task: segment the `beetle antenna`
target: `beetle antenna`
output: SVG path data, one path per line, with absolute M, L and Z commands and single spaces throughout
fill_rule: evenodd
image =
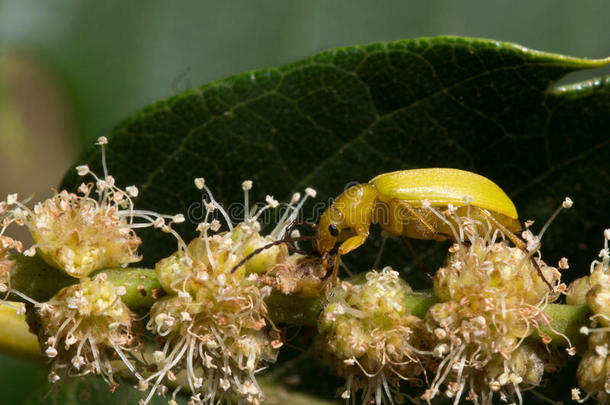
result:
M 381 234 L 382 238 L 382 242 L 378 252 L 377 256 L 373 265 L 372 269 L 377 269 L 380 263 L 382 255 L 385 249 L 387 240 L 389 236 L 387 232 L 383 229 Z
M 430 271 L 424 264 L 419 257 L 416 251 L 411 243 L 408 238 L 407 238 L 403 236 L 401 238 L 418 267 L 427 275 L 431 278 L 431 273 Z
M 268 244 L 256 249 L 249 254 L 245 257 L 231 269 L 230 273 L 233 273 L 240 267 L 255 256 L 265 250 L 277 245 L 286 244 L 290 244 L 294 242 L 306 240 L 311 240 L 315 239 L 315 236 L 302 236 L 295 238 L 286 238 L 274 241 Z M 293 252 L 300 253 L 301 251 L 297 249 L 292 249 L 288 248 Z M 314 252 L 313 255 L 317 254 L 317 252 Z M 306 255 L 312 255 L 311 253 Z

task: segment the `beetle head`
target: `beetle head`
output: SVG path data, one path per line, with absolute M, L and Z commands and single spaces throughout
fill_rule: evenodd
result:
M 315 244 L 315 248 L 322 256 L 326 256 L 333 248 L 338 241 L 338 237 L 343 229 L 345 228 L 344 223 L 344 214 L 334 206 L 330 206 L 322 215 L 318 224 L 316 233 Z

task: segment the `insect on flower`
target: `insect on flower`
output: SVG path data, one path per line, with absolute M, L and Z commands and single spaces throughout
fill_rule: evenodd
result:
M 429 401 L 441 393 L 444 385 L 446 395 L 458 403 L 463 393 L 468 393 L 468 399 L 477 404 L 491 405 L 494 394 L 523 404 L 521 394 L 524 390 L 537 387 L 540 383 L 549 355 L 543 346 L 551 342 L 550 337 L 541 332 L 541 327 L 550 328 L 555 334 L 563 337 L 568 344 L 568 354 L 574 350 L 568 338 L 552 328 L 549 316 L 543 312 L 546 305 L 556 300 L 565 287 L 560 281 L 560 272 L 555 268 L 547 265 L 538 257 L 532 258 L 521 249 L 507 244 L 501 231 L 477 217 L 459 216 L 456 209 L 449 209 L 443 214 L 451 217 L 456 226 L 453 230 L 456 242 L 450 249 L 444 266 L 437 270 L 434 279 L 434 291 L 440 302 L 430 308 L 425 319 L 437 364 L 435 376 L 422 398 Z M 524 236 L 530 245 L 539 245 L 542 234 L 559 211 L 558 209 L 536 237 L 528 229 Z M 523 341 L 536 331 L 540 337 L 537 345 L 532 338 L 527 344 Z M 550 280 L 554 288 L 550 291 L 543 280 Z
M 485 177 L 459 169 L 431 168 L 398 171 L 379 175 L 369 182 L 353 186 L 337 197 L 331 206 L 327 208 L 320 218 L 314 243 L 316 249 L 321 255 L 326 266 L 330 265 L 330 253 L 336 244 L 340 243 L 332 264 L 333 285 L 336 281 L 337 273 L 341 257 L 362 245 L 368 237 L 371 223 L 378 223 L 389 235 L 420 239 L 433 239 L 439 241 L 450 239 L 455 240 L 451 221 L 426 208 L 432 207 L 442 210 L 451 205 L 457 208 L 459 215 L 463 215 L 468 211 L 472 215 L 485 220 L 501 231 L 519 248 L 526 250 L 525 244 L 513 234 L 521 228 L 516 209 L 513 203 L 500 187 Z

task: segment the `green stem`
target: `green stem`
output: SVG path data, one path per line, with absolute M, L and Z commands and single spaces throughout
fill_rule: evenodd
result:
M 108 276 L 108 280 L 115 286 L 122 286 L 126 288 L 126 294 L 121 297 L 127 306 L 134 311 L 139 312 L 147 312 L 156 301 L 155 297 L 158 292 L 162 291 L 154 270 L 143 268 L 125 268 L 121 269 L 107 269 L 94 272 L 92 277 L 100 273 L 104 273 Z
M 16 264 L 11 271 L 11 287 L 38 302 L 47 302 L 62 288 L 78 283 L 79 279 L 69 276 L 62 271 L 50 266 L 37 256 L 29 257 L 19 255 L 14 257 Z M 117 287 L 122 286 L 126 288 L 126 294 L 121 298 L 129 308 L 137 312 L 147 311 L 155 301 L 155 290 L 160 291 L 160 284 L 153 270 L 144 268 L 117 268 L 100 270 L 91 274 L 90 278 L 105 272 L 110 282 Z M 11 296 L 11 300 L 22 301 L 18 296 Z
M 553 345 L 557 347 L 568 347 L 567 337 L 573 345 L 581 345 L 587 338 L 579 332 L 580 327 L 588 323 L 590 311 L 588 307 L 562 304 L 548 304 L 544 311 L 551 319 L 550 325 L 545 325 L 540 328 L 540 333 L 550 335 Z M 318 316 L 324 304 L 325 300 L 321 298 L 302 298 L 284 295 L 275 291 L 266 301 L 270 316 L 276 323 L 285 323 L 293 325 L 310 326 L 316 326 Z M 412 314 L 423 319 L 429 308 L 439 301 L 437 297 L 430 291 L 415 292 L 406 296 L 407 306 Z M 539 333 L 535 332 L 531 338 L 539 338 Z
M 17 264 L 11 273 L 11 286 L 40 302 L 48 301 L 63 287 L 77 283 L 78 279 L 73 278 L 49 266 L 37 257 L 16 256 Z M 145 313 L 155 301 L 155 293 L 161 291 L 154 270 L 142 268 L 125 268 L 123 269 L 109 269 L 101 270 L 93 274 L 106 273 L 110 281 L 117 286 L 124 286 L 128 292 L 121 298 L 135 312 Z M 274 323 L 316 327 L 319 314 L 325 305 L 326 297 L 302 297 L 285 295 L 274 291 L 266 301 L 270 316 Z M 584 336 L 578 332 L 581 326 L 587 324 L 589 312 L 588 307 L 559 304 L 548 304 L 544 311 L 552 320 L 550 325 L 542 326 L 540 332 L 549 335 L 556 346 L 566 346 L 567 342 L 563 334 L 575 345 L 584 343 Z M 413 292 L 406 297 L 407 306 L 413 315 L 423 318 L 431 306 L 438 302 L 438 298 L 431 291 Z
M 39 302 L 44 302 L 48 301 L 61 289 L 67 286 L 78 283 L 78 279 L 72 277 L 63 272 L 48 265 L 38 256 L 29 257 L 21 255 L 16 255 L 12 258 L 17 262 L 11 271 L 10 282 L 12 288 Z M 20 300 L 18 297 L 12 295 L 11 299 Z
M 28 325 L 25 320 L 25 316 L 18 314 L 16 308 L 20 307 L 24 304 L 15 302 L 9 302 L 9 305 L 0 305 L 0 352 L 9 354 L 14 356 L 32 360 L 40 360 L 40 353 L 37 339 L 35 335 L 30 333 Z
M 539 331 L 548 335 L 553 339 L 552 341 L 554 346 L 568 346 L 565 337 L 571 340 L 571 344 L 578 347 L 586 344 L 587 338 L 584 334 L 580 333 L 580 328 L 584 325 L 588 325 L 588 320 L 591 313 L 589 307 L 585 305 L 580 306 L 563 304 L 548 304 L 544 311 L 551 319 L 550 325 L 542 325 Z

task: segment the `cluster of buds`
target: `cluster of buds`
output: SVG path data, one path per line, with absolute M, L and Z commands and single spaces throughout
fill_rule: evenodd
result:
M 550 320 L 543 312 L 545 305 L 557 299 L 559 292 L 565 290 L 565 285 L 559 283 L 560 273 L 556 268 L 547 265 L 538 257 L 532 257 L 533 252 L 526 253 L 523 248 L 509 246 L 505 241 L 505 236 L 501 231 L 470 216 L 459 217 L 451 206 L 444 214 L 457 225 L 454 237 L 457 242 L 449 249 L 449 255 L 444 266 L 437 271 L 434 280 L 434 290 L 441 302 L 432 306 L 425 318 L 426 326 L 431 338 L 434 356 L 436 376 L 422 397 L 428 401 L 437 396 L 443 387 L 446 395 L 458 402 L 464 392 L 473 403 L 490 404 L 495 392 L 503 399 L 516 398 L 521 403 L 521 390 L 539 385 L 544 369 L 544 362 L 536 347 L 525 346 L 522 341 L 538 329 L 544 344 L 550 343 L 551 337 L 540 332 L 540 326 L 549 326 Z M 539 238 L 526 231 L 524 236 L 530 245 L 539 245 Z
M 380 271 L 370 271 L 350 281 L 344 281 L 338 286 L 329 291 L 329 300 L 319 317 L 318 326 L 319 334 L 315 342 L 316 351 L 338 374 L 347 380 L 341 396 L 347 401 L 351 398 L 354 403 L 357 391 L 362 390 L 361 403 L 365 404 L 373 402 L 380 404 L 387 395 L 391 403 L 394 397 L 403 398 L 397 391 L 401 380 L 415 382 L 419 382 L 423 367 L 419 357 L 426 354 L 419 348 L 423 345 L 419 339 L 422 321 L 409 313 L 406 303 L 406 296 L 413 291 L 406 282 L 399 277 L 396 271 L 388 267 Z
M 206 191 L 209 199 L 204 204 L 206 211 L 205 220 L 198 226 L 199 236 L 187 245 L 181 242 L 179 250 L 169 257 L 161 260 L 156 266 L 157 275 L 163 288 L 169 295 L 156 302 L 152 307 L 147 328 L 155 334 L 162 350 L 155 351 L 153 358 L 158 370 L 145 380 L 151 389 L 143 404 L 148 403 L 156 391 L 165 394 L 167 381 L 174 381 L 179 371 L 186 370 L 186 382 L 192 393 L 191 404 L 215 403 L 223 398 L 230 400 L 233 396 L 241 403 L 258 403 L 263 396 L 254 374 L 274 361 L 282 344 L 279 331 L 270 322 L 264 300 L 271 292 L 271 286 L 263 286 L 260 274 L 287 260 L 290 256 L 284 243 L 274 243 L 282 240 L 305 200 L 293 199 L 275 229 L 267 236 L 260 235 L 259 217 L 265 210 L 277 208 L 279 203 L 270 196 L 266 198 L 267 204 L 259 210 L 248 211 L 248 192 L 253 185 L 249 180 L 243 183 L 246 210 L 243 221 L 234 226 L 221 206 L 213 197 L 201 177 L 194 181 L 198 188 Z M 216 211 L 224 217 L 228 230 L 220 233 L 221 223 L 212 217 Z
M 90 280 L 84 280 L 77 284 L 63 288 L 48 302 L 39 305 L 38 312 L 40 326 L 38 334 L 41 349 L 51 363 L 51 371 L 48 377 L 49 381 L 54 383 L 65 377 L 74 377 L 92 374 L 101 375 L 112 388 L 117 386 L 113 376 L 116 370 L 112 363 L 118 356 L 138 378 L 142 379 L 124 353 L 134 347 L 139 342 L 137 330 L 134 333 L 134 315 L 121 300 L 120 296 L 125 294 L 125 287 L 116 287 L 109 282 L 105 274 L 102 273 Z
M 588 348 L 581 358 L 577 372 L 578 383 L 587 393 L 585 397 L 581 398 L 579 388 L 573 388 L 572 393 L 573 399 L 583 402 L 592 396 L 600 403 L 606 403 L 610 398 L 610 358 L 607 353 L 610 345 L 610 250 L 609 246 L 610 236 L 610 229 L 605 229 L 604 234 L 604 247 L 599 254 L 600 259 L 592 262 L 590 275 L 576 280 L 569 287 L 567 293 L 567 303 L 574 305 L 588 305 L 593 315 L 590 316 L 591 327 L 584 326 L 580 329 L 581 333 L 588 335 Z

